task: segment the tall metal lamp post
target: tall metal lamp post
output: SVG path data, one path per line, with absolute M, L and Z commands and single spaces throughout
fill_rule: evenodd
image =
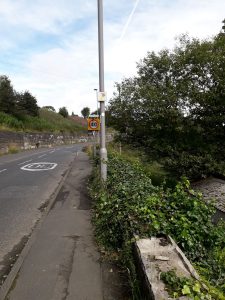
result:
M 95 88 L 94 90 L 96 93 L 97 104 L 97 108 L 96 115 L 98 115 L 99 117 L 98 104 L 98 92 L 97 94 L 98 89 Z
M 98 6 L 98 39 L 99 61 L 99 93 L 98 100 L 100 103 L 100 117 L 101 121 L 100 134 L 100 157 L 101 173 L 101 177 L 102 181 L 106 181 L 107 177 L 107 156 L 105 127 L 105 99 L 104 95 L 105 91 L 104 84 L 104 50 L 103 29 L 103 5 L 102 0 L 97 0 Z
M 96 93 L 97 107 L 96 115 L 99 117 L 101 117 L 99 115 L 98 100 L 98 89 L 95 88 L 94 90 Z M 95 133 L 97 144 L 99 144 L 99 133 L 97 130 Z

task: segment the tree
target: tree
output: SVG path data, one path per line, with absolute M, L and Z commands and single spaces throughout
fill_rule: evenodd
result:
M 34 116 L 34 117 L 39 115 L 39 107 L 38 107 L 36 98 L 28 91 L 26 91 L 22 93 L 16 93 L 16 103 L 17 113 L 15 114 L 23 115 L 27 115 Z
M 52 106 L 43 106 L 42 108 L 46 109 L 50 111 L 55 112 L 55 108 Z
M 81 113 L 84 118 L 88 118 L 88 117 L 90 114 L 90 108 L 86 107 L 84 107 L 81 111 Z
M 222 32 L 210 40 L 204 40 L 192 39 L 185 35 L 180 38 L 179 43 L 172 51 L 164 50 L 157 53 L 151 52 L 137 65 L 138 73 L 136 77 L 123 80 L 121 84 L 117 84 L 117 91 L 109 104 L 110 123 L 125 136 L 128 142 L 135 143 L 145 148 L 149 155 L 155 158 L 159 158 L 171 168 L 173 168 L 177 175 L 185 174 L 194 177 L 201 175 L 205 175 L 218 170 L 219 163 L 225 159 L 225 138 L 225 79 L 224 75 L 225 55 L 225 36 Z
M 8 114 L 14 114 L 15 112 L 15 96 L 14 92 L 13 87 L 10 80 L 7 76 L 0 76 L 0 111 L 4 112 Z
M 225 18 L 222 22 L 223 24 L 222 28 L 222 32 L 225 33 Z
M 69 115 L 68 111 L 66 107 L 61 107 L 63 108 L 59 108 L 59 114 L 63 116 L 65 118 L 67 118 Z

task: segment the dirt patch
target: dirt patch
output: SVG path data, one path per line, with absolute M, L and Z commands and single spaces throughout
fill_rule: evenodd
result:
M 84 178 L 82 181 L 78 190 L 80 194 L 80 199 L 78 200 L 80 200 L 78 208 L 78 210 L 90 210 L 91 208 L 91 199 L 88 194 L 87 185 L 86 187 L 87 178 Z
M 102 271 L 103 285 L 103 289 L 104 299 L 111 300 L 131 300 L 132 298 L 132 294 L 131 289 L 129 284 L 127 271 L 122 269 L 116 262 L 112 261 L 107 258 L 108 259 L 102 259 L 101 265 Z
M 26 244 L 29 238 L 29 236 L 24 236 L 18 244 L 14 246 L 12 250 L 6 255 L 4 257 L 1 263 L 0 264 L 1 267 L 0 272 L 0 287 L 1 287 L 6 279 L 12 268 L 16 262 L 19 256 Z

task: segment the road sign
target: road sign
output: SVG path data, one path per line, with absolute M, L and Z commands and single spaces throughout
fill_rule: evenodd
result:
M 100 129 L 100 119 L 95 117 L 96 118 L 88 118 L 88 130 L 91 131 L 99 131 Z
M 98 100 L 99 102 L 103 102 L 106 101 L 106 95 L 107 97 L 106 92 L 98 92 Z

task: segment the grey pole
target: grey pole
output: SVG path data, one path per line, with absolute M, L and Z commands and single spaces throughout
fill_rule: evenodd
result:
M 94 90 L 96 93 L 97 106 L 97 110 L 96 115 L 98 115 L 99 117 L 98 106 L 98 96 L 97 91 L 99 90 L 95 88 Z
M 103 29 L 103 5 L 102 0 L 98 0 L 98 38 L 99 60 L 99 92 L 105 92 L 104 87 L 104 50 Z M 101 177 L 102 181 L 106 181 L 107 177 L 107 151 L 106 147 L 105 130 L 105 102 L 101 100 L 100 105 L 100 116 L 101 120 L 100 141 L 100 157 L 101 173 Z
M 97 111 L 96 115 L 99 117 L 101 116 L 99 116 L 98 101 L 98 89 L 95 88 L 94 90 L 96 93 L 97 107 Z M 98 145 L 99 143 L 99 131 L 96 131 L 96 141 Z

